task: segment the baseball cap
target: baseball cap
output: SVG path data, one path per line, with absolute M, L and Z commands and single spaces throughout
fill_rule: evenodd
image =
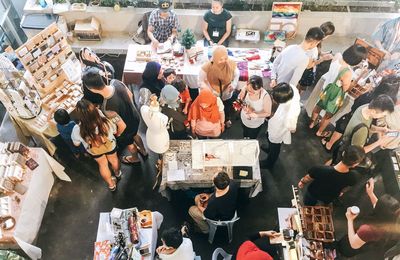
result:
M 163 12 L 168 12 L 171 8 L 172 5 L 170 0 L 159 0 L 159 9 Z

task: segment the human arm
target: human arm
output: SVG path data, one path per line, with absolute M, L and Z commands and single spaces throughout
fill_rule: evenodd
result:
M 219 45 L 223 45 L 221 44 L 230 36 L 231 32 L 232 23 L 232 19 L 230 19 L 226 21 L 226 31 L 224 35 L 222 37 L 218 42 L 217 44 Z
M 71 139 L 74 145 L 74 146 L 79 147 L 81 144 L 82 143 L 80 133 L 80 129 L 79 125 L 75 125 L 72 131 L 71 135 Z
M 117 137 L 121 135 L 125 130 L 126 128 L 126 124 L 122 119 L 116 112 L 112 111 L 105 111 L 104 113 L 107 118 L 116 126 L 113 134 Z
M 277 82 L 278 73 L 277 75 L 278 68 L 282 60 L 282 53 L 280 53 L 275 59 L 273 63 L 272 62 L 271 71 L 271 77 L 270 87 L 273 88 L 276 86 Z
M 249 113 L 249 116 L 252 118 L 265 118 L 271 115 L 272 103 L 272 102 L 271 98 L 269 94 L 266 94 L 263 99 L 263 110 L 260 112 L 255 112 Z
M 298 184 L 298 187 L 301 189 L 305 187 L 303 186 L 313 181 L 314 179 L 308 174 L 306 175 L 302 178 L 301 179 Z
M 220 120 L 221 132 L 224 132 L 225 128 L 225 120 L 224 105 L 222 101 L 218 96 L 217 99 L 217 104 L 220 115 Z
M 373 207 L 374 209 L 378 201 L 378 199 L 374 192 L 374 179 L 372 178 L 370 178 L 367 183 L 366 186 L 366 192 L 368 196 Z
M 205 38 L 209 43 L 211 45 L 215 44 L 214 43 L 211 38 L 209 34 L 208 33 L 208 24 L 203 18 L 202 27 L 203 34 Z
M 351 213 L 351 209 L 349 208 L 348 208 L 345 215 L 346 215 L 347 220 L 348 232 L 348 238 L 351 248 L 356 249 L 358 249 L 362 247 L 366 242 L 361 239 L 355 231 L 354 228 L 354 219 L 359 215 Z
M 155 47 L 157 48 L 159 44 L 159 42 L 155 37 L 153 33 L 155 29 L 155 23 L 156 17 L 155 17 L 157 13 L 153 11 L 150 15 L 149 18 L 149 23 L 147 31 L 148 36 Z
M 347 92 L 349 89 L 351 85 L 352 79 L 352 72 L 350 70 L 345 73 L 344 74 L 340 79 L 342 83 L 342 88 L 344 92 Z

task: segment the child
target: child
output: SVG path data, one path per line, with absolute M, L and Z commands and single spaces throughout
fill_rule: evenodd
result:
M 79 158 L 80 154 L 84 154 L 86 152 L 82 144 L 78 147 L 75 146 L 72 141 L 71 136 L 72 131 L 76 123 L 70 119 L 70 117 L 68 113 L 65 109 L 57 109 L 54 114 L 54 120 L 55 120 L 57 124 L 56 125 L 57 129 L 65 143 L 66 143 L 76 158 Z
M 187 85 L 186 84 L 182 79 L 178 78 L 177 78 L 173 81 L 172 85 L 178 90 L 180 94 L 179 95 L 181 102 L 184 106 L 182 112 L 186 115 L 188 112 L 189 107 L 192 100 L 190 96 L 189 90 Z
M 169 68 L 164 70 L 163 75 L 167 85 L 171 85 L 174 80 L 175 80 L 177 75 L 176 74 L 175 70 L 171 68 Z

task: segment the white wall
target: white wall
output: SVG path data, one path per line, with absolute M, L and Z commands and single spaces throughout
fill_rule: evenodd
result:
M 299 19 L 298 34 L 303 36 L 310 27 L 317 26 L 326 21 L 331 21 L 335 24 L 336 30 L 335 34 L 338 36 L 352 36 L 356 35 L 361 36 L 370 35 L 377 25 L 389 19 L 399 16 L 400 14 L 390 13 L 356 13 L 334 12 L 315 12 L 305 11 L 300 14 Z M 124 33 L 130 33 L 137 29 L 137 23 L 142 17 L 144 12 L 151 11 L 148 9 L 122 8 L 120 12 L 115 12 L 112 8 L 102 7 L 88 7 L 86 12 L 68 12 L 63 14 L 68 22 L 72 23 L 77 19 L 84 19 L 93 16 L 99 19 L 105 32 Z M 247 28 L 265 31 L 268 27 L 271 16 L 271 11 L 242 11 L 244 12 L 232 11 L 233 18 L 233 22 L 239 28 Z M 194 30 L 196 34 L 201 35 L 201 21 L 205 10 L 184 10 L 178 9 L 176 11 L 178 15 L 182 29 L 190 28 Z

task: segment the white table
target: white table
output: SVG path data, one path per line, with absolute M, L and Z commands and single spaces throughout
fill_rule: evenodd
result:
M 282 234 L 283 229 L 287 229 L 291 228 L 290 226 L 289 219 L 293 214 L 297 214 L 297 209 L 295 208 L 278 208 L 278 213 L 279 229 Z M 286 260 L 292 260 L 292 258 L 290 255 L 290 247 L 288 242 L 283 240 L 282 244 L 283 258 Z
M 136 54 L 138 50 L 145 51 L 153 51 L 153 60 L 160 61 L 160 55 L 157 55 L 150 45 L 138 45 L 132 44 L 129 45 L 123 72 L 123 80 L 125 84 L 140 84 L 142 80 L 141 76 L 146 66 L 147 62 L 143 61 L 136 61 Z M 252 50 L 257 51 L 260 56 L 260 60 L 250 61 L 248 63 L 248 78 L 252 75 L 258 75 L 262 76 L 261 70 L 257 69 L 249 69 L 254 67 L 258 64 L 263 64 L 264 67 L 270 66 L 269 60 L 271 56 L 272 51 L 271 49 L 245 48 L 227 48 L 234 55 L 229 57 L 237 62 L 246 61 L 244 54 L 244 52 Z M 176 71 L 178 75 L 182 76 L 190 88 L 198 88 L 198 76 L 202 66 L 208 59 L 208 47 L 204 47 L 203 55 L 197 63 L 190 64 L 185 53 L 184 58 L 184 66 L 180 67 L 180 71 Z M 243 85 L 242 81 L 241 85 Z
M 71 182 L 71 180 L 68 175 L 64 172 L 64 167 L 49 155 L 41 148 L 29 148 L 31 157 L 40 165 L 36 169 L 25 174 L 32 175 L 21 183 L 29 188 L 24 195 L 14 194 L 10 195 L 12 201 L 14 202 L 17 196 L 20 201 L 18 206 L 19 212 L 15 212 L 17 215 L 12 214 L 16 221 L 16 225 L 12 230 L 5 232 L 3 230 L 3 238 L 8 242 L 2 243 L 0 239 L 0 248 L 21 248 L 32 260 L 40 259 L 42 255 L 41 249 L 33 245 L 33 243 L 37 236 L 43 217 L 46 207 L 49 195 L 53 185 L 55 177 L 53 173 L 61 180 Z M 7 239 L 7 235 L 11 237 L 11 239 Z
M 149 245 L 150 251 L 151 254 L 146 256 L 147 257 L 142 257 L 142 260 L 151 260 L 155 258 L 155 252 L 157 243 L 158 231 L 160 227 L 163 220 L 163 215 L 155 210 L 152 214 L 152 224 L 153 222 L 152 228 L 139 228 L 139 240 L 141 245 Z M 110 213 L 106 212 L 107 213 L 100 213 L 99 224 L 97 233 L 96 242 L 101 242 L 107 240 L 111 241 L 111 243 L 114 243 L 113 231 L 111 222 Z

